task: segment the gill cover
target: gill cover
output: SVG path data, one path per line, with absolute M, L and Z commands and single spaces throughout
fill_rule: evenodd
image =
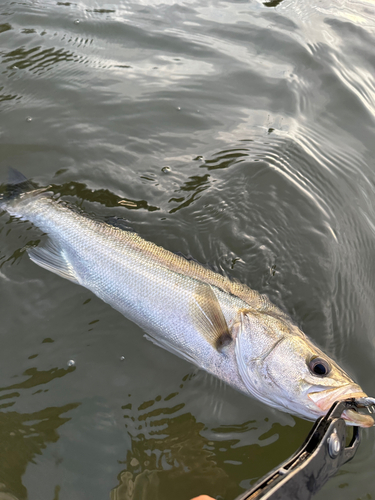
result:
M 278 386 L 278 382 L 267 367 L 267 358 L 272 355 L 276 346 L 279 346 L 285 340 L 286 336 L 291 334 L 290 329 L 282 320 L 271 315 L 252 310 L 240 312 L 240 320 L 237 330 L 235 349 L 238 369 L 241 377 L 247 389 L 253 396 L 271 406 L 284 410 L 289 406 L 285 404 L 288 396 L 282 388 Z

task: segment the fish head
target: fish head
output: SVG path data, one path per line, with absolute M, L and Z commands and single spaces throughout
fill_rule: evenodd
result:
M 311 342 L 300 329 L 284 316 L 256 311 L 241 312 L 241 319 L 235 333 L 235 349 L 238 368 L 242 379 L 248 391 L 256 398 L 275 408 L 312 420 L 326 414 L 334 402 L 350 398 L 368 398 L 362 390 L 339 365 Z M 374 425 L 374 421 L 370 415 L 364 415 L 352 410 L 345 410 L 342 416 L 348 425 L 367 427 Z

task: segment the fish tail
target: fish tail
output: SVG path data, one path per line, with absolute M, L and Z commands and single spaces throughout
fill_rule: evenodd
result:
M 38 186 L 25 177 L 22 173 L 11 167 L 8 167 L 8 181 L 4 188 L 0 194 L 0 208 L 6 210 L 10 203 L 14 200 L 18 198 L 22 193 L 26 193 L 31 191 L 35 191 Z
M 8 167 L 8 182 L 6 186 L 6 189 L 4 198 L 8 200 L 13 199 L 17 197 L 22 193 L 34 190 L 36 186 L 20 172 L 12 167 Z

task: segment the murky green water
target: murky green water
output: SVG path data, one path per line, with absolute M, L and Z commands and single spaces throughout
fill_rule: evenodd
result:
M 371 1 L 302 2 L 295 0 L 186 2 L 147 0 L 134 2 L 102 3 L 91 1 L 3 0 L 0 7 L 0 180 L 5 181 L 8 164 L 44 185 L 53 184 L 55 190 L 99 217 L 114 216 L 124 218 L 145 238 L 208 263 L 270 296 L 280 306 L 286 309 L 308 334 L 353 375 L 369 395 L 375 396 L 375 255 L 375 56 L 375 4 Z M 85 290 L 34 265 L 21 249 L 41 236 L 38 231 L 3 214 L 0 220 L 0 410 L 0 490 L 5 498 L 56 500 L 185 500 L 202 493 L 230 500 L 298 448 L 312 424 L 271 409 L 240 394 L 144 339 L 140 329 Z M 358 454 L 316 497 L 320 500 L 336 498 L 351 500 L 375 498 L 375 464 L 374 429 L 366 430 Z

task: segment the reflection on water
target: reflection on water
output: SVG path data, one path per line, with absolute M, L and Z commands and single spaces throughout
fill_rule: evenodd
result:
M 28 390 L 38 388 L 32 395 L 36 395 L 49 390 L 45 386 L 55 380 L 75 371 L 74 367 L 67 368 L 53 368 L 49 370 L 41 371 L 36 368 L 29 368 L 23 372 L 22 377 L 26 377 L 23 381 L 0 388 L 0 492 L 0 497 L 8 500 L 7 494 L 11 492 L 20 500 L 27 498 L 27 491 L 22 482 L 22 478 L 29 463 L 33 463 L 37 454 L 41 455 L 48 444 L 56 442 L 59 438 L 58 429 L 72 418 L 62 415 L 78 407 L 81 403 L 72 403 L 59 407 L 49 407 L 30 413 L 5 410 L 15 405 L 18 399 L 23 397 Z M 14 497 L 9 496 L 9 500 Z
M 111 499 L 122 500 L 148 498 L 162 499 L 169 495 L 181 498 L 182 491 L 186 498 L 191 498 L 201 492 L 208 492 L 214 495 L 218 495 L 235 488 L 235 484 L 217 462 L 212 444 L 208 439 L 203 437 L 200 433 L 204 428 L 204 424 L 198 422 L 189 412 L 170 419 L 163 419 L 155 421 L 155 425 L 162 425 L 164 429 L 154 432 L 154 437 L 144 438 L 139 434 L 132 438 L 132 446 L 123 462 L 124 470 L 119 476 L 119 485 L 111 492 Z M 226 446 L 225 442 L 220 446 Z
M 79 403 L 73 403 L 59 407 L 46 408 L 32 413 L 6 412 L 0 412 L 0 480 L 4 485 L 4 489 L 14 494 L 20 500 L 27 498 L 27 491 L 25 487 L 22 483 L 22 478 L 29 463 L 34 462 L 35 455 L 41 455 L 48 444 L 56 442 L 59 438 L 58 428 L 72 418 L 62 415 L 78 407 Z
M 268 2 L 264 2 L 263 5 L 267 7 L 276 7 L 284 0 L 272 0 Z
M 61 195 L 74 196 L 87 201 L 99 203 L 107 207 L 114 207 L 120 205 L 130 210 L 137 209 L 143 209 L 152 212 L 161 209 L 158 207 L 150 205 L 144 200 L 134 200 L 117 196 L 108 190 L 102 189 L 93 190 L 88 188 L 85 184 L 77 182 L 71 182 L 60 185 L 51 184 L 49 188 L 52 192 Z
M 213 158 L 205 160 L 204 166 L 209 170 L 221 169 L 230 167 L 240 162 L 245 158 L 249 156 L 248 150 L 244 149 L 239 149 L 235 148 L 230 150 L 221 151 L 215 154 Z
M 74 371 L 76 367 L 72 366 L 67 368 L 53 368 L 49 370 L 45 371 L 40 371 L 36 368 L 30 368 L 26 370 L 23 374 L 23 376 L 29 376 L 26 380 L 0 389 L 0 391 L 4 391 L 12 389 L 27 389 L 46 384 L 50 383 L 54 379 L 62 377 Z M 6 396 L 2 395 L 0 399 L 4 399 L 11 396 L 11 395 Z M 12 393 L 12 395 L 16 394 L 19 395 L 19 393 Z M 1 404 L 0 408 L 3 407 Z
M 135 409 L 131 403 L 124 406 L 125 427 L 131 438 L 131 445 L 125 458 L 118 463 L 124 464 L 124 470 L 118 475 L 119 485 L 111 491 L 111 500 L 128 500 L 176 498 L 192 498 L 203 493 L 208 494 L 216 498 L 234 498 L 267 472 L 271 462 L 275 466 L 290 454 L 301 444 L 296 436 L 296 428 L 284 427 L 277 423 L 270 425 L 265 433 L 259 432 L 260 422 L 251 420 L 238 424 L 229 424 L 209 429 L 204 423 L 198 421 L 185 407 L 178 392 L 174 392 L 163 398 L 159 396 L 152 400 L 145 402 Z M 310 424 L 298 422 L 296 427 L 309 428 Z M 253 443 L 249 445 L 240 444 L 243 440 Z M 244 476 L 243 467 L 248 471 Z M 185 382 L 190 377 L 184 377 Z
M 26 69 L 40 75 L 42 71 L 47 71 L 51 65 L 52 66 L 62 62 L 74 61 L 77 57 L 71 51 L 60 49 L 51 48 L 49 49 L 41 49 L 41 47 L 35 47 L 28 50 L 22 48 L 6 53 L 3 57 L 3 63 L 7 65 L 7 70 Z
M 201 176 L 193 176 L 188 178 L 190 179 L 183 184 L 176 192 L 194 192 L 187 197 L 184 195 L 180 197 L 174 197 L 169 200 L 169 203 L 177 203 L 179 204 L 168 212 L 173 213 L 183 208 L 189 207 L 193 203 L 198 199 L 200 193 L 204 191 L 208 188 L 210 184 L 208 180 L 210 176 L 208 174 Z

